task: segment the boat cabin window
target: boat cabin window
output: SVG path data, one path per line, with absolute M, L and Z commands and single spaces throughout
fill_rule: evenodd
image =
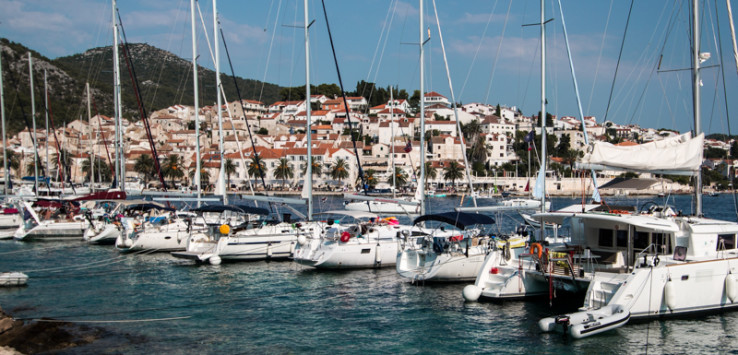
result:
M 617 247 L 627 248 L 628 244 L 628 234 L 627 230 L 617 230 L 616 233 L 616 237 Z
M 649 233 L 647 232 L 640 231 L 636 232 L 635 237 L 633 242 L 633 246 L 635 250 L 642 250 L 648 247 L 650 243 L 649 238 Z
M 720 234 L 718 236 L 716 250 L 720 250 L 735 249 L 736 245 L 736 235 L 734 234 Z
M 598 244 L 601 247 L 612 247 L 613 245 L 613 230 L 609 229 L 599 229 L 599 233 Z

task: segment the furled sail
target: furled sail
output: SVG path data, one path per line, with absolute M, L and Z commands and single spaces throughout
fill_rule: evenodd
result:
M 597 141 L 577 164 L 578 169 L 613 170 L 625 170 L 629 171 L 679 175 L 695 175 L 699 170 L 703 160 L 703 149 L 704 133 L 692 138 L 690 132 L 685 134 L 643 144 L 627 146 L 618 145 Z

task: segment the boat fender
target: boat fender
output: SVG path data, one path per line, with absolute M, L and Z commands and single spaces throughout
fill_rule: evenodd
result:
M 537 255 L 537 257 L 540 259 L 542 257 L 543 249 L 542 245 L 539 243 L 532 243 L 530 249 L 530 254 Z
M 676 293 L 675 286 L 670 278 L 666 283 L 664 287 L 664 299 L 667 306 L 672 312 L 677 305 L 677 297 Z
M 219 256 L 215 255 L 214 255 L 209 258 L 210 265 L 220 265 L 222 261 L 222 260 Z
M 482 290 L 477 286 L 475 285 L 468 285 L 463 288 L 462 294 L 465 300 L 470 302 L 474 302 L 478 300 L 480 298 Z
M 728 274 L 725 280 L 725 291 L 726 295 L 730 300 L 731 302 L 735 302 L 738 297 L 738 280 L 735 274 Z
M 511 257 L 511 249 L 509 240 L 506 240 L 503 250 L 503 256 L 506 261 L 510 261 Z
M 345 243 L 349 241 L 351 235 L 350 234 L 348 231 L 345 231 L 341 234 L 340 241 Z
M 302 246 L 303 244 L 304 246 L 307 242 L 307 238 L 303 235 L 299 235 L 297 238 L 297 243 Z
M 272 249 L 272 244 L 271 242 L 267 244 L 267 248 L 266 253 L 267 260 L 271 259 L 273 254 Z
M 381 244 L 377 243 L 375 249 L 375 267 L 381 267 L 382 260 L 381 258 L 380 245 Z

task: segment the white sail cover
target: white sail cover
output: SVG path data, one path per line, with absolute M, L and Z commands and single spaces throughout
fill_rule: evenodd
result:
M 680 175 L 693 175 L 698 172 L 703 160 L 703 149 L 704 133 L 692 138 L 690 132 L 685 134 L 639 145 L 625 146 L 619 146 L 599 141 L 594 143 L 592 147 L 577 164 L 577 168 L 584 169 L 607 170 L 621 170 Z

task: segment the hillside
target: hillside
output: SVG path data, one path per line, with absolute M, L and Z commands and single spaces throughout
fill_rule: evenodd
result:
M 0 38 L 8 128 L 11 134 L 25 128 L 24 111 L 30 125 L 30 93 L 27 54 L 30 50 L 34 58 L 34 77 L 36 97 L 37 127 L 44 127 L 43 102 L 43 71 L 47 69 L 51 111 L 56 125 L 86 116 L 86 105 L 85 82 L 89 82 L 94 100 L 100 114 L 113 116 L 112 95 L 113 91 L 112 46 L 91 49 L 83 53 L 51 60 L 19 44 Z M 141 90 L 147 113 L 176 104 L 193 105 L 191 63 L 169 52 L 144 44 L 130 44 L 131 57 Z M 140 119 L 128 69 L 121 50 L 121 79 L 124 117 L 136 120 Z M 216 101 L 215 90 L 215 76 L 212 70 L 199 67 L 200 105 L 211 105 Z M 257 99 L 262 88 L 259 80 L 237 78 L 243 99 Z M 280 87 L 273 84 L 264 84 L 261 101 L 268 104 L 278 100 Z M 229 100 L 237 100 L 235 87 L 230 76 L 222 75 L 222 82 Z

